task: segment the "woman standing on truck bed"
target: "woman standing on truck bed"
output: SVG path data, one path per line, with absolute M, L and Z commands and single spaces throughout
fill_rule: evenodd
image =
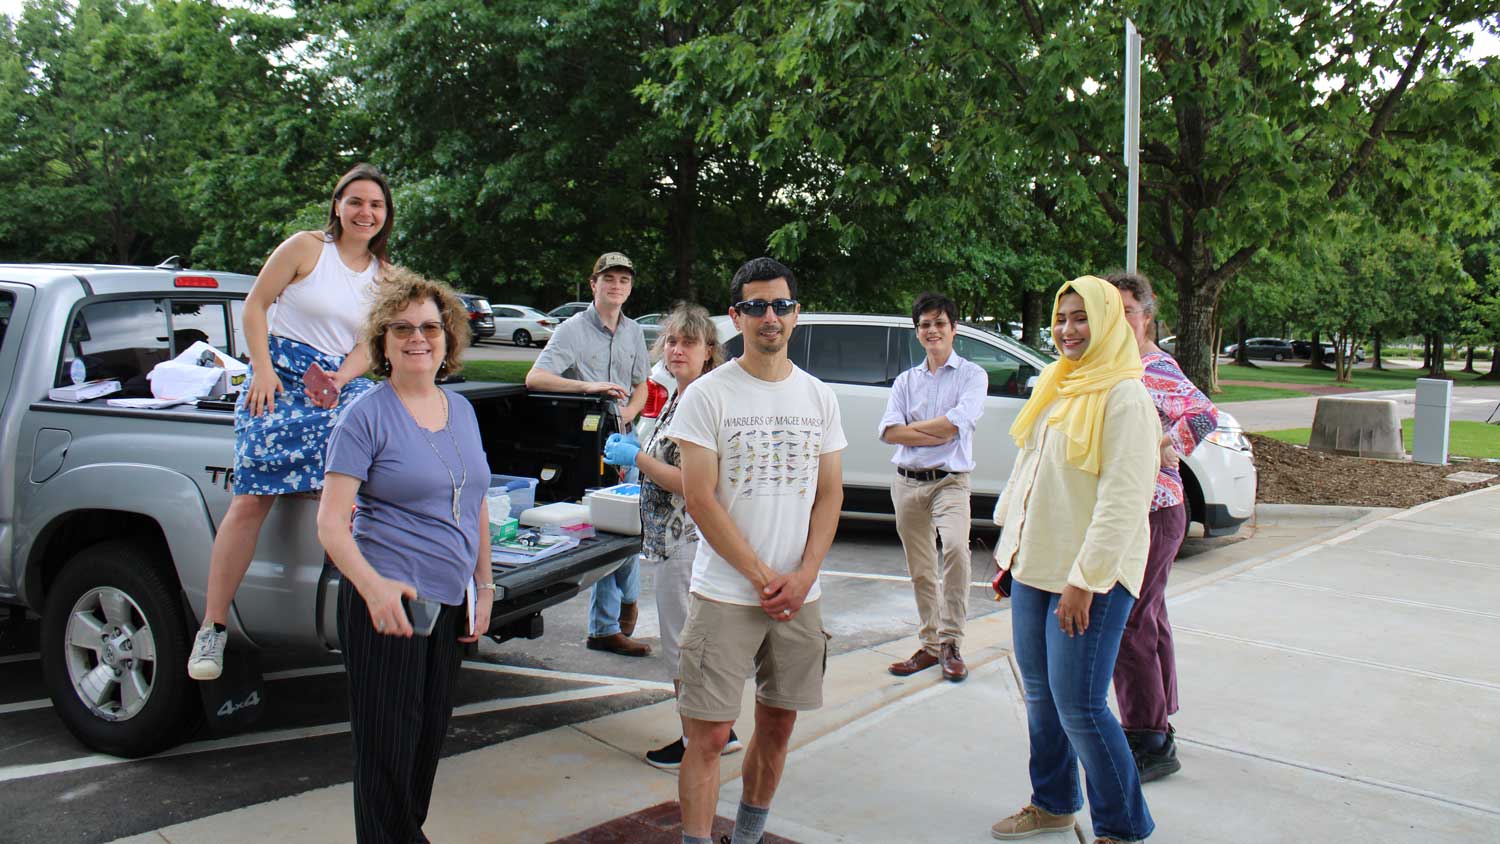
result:
M 456 372 L 470 333 L 467 310 L 450 288 L 399 268 L 391 270 L 367 321 L 368 348 L 376 369 L 388 377 L 347 412 L 329 439 L 326 483 L 318 514 L 318 536 L 341 575 L 337 629 L 348 679 L 354 763 L 353 798 L 357 842 L 401 844 L 428 840 L 422 833 L 460 667 L 463 642 L 473 642 L 488 629 L 494 595 L 485 494 L 491 477 L 475 411 L 466 399 L 435 384 L 437 375 Z M 473 583 L 475 599 L 472 629 L 466 613 L 466 592 Z
M 346 173 L 334 188 L 327 224 L 321 232 L 303 231 L 285 240 L 270 256 L 247 297 L 243 311 L 244 333 L 250 349 L 250 388 L 238 400 L 235 413 L 234 497 L 218 529 L 212 551 L 205 614 L 188 661 L 188 674 L 195 680 L 215 680 L 222 673 L 229 607 L 251 561 L 261 527 L 278 496 L 322 489 L 326 439 L 349 402 L 373 386 L 363 376 L 371 361 L 358 333 L 374 298 L 394 216 L 390 190 L 381 172 L 362 162 Z

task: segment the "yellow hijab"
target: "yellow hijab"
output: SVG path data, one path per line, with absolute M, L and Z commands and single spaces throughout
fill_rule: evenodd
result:
M 1063 356 L 1043 369 L 1029 399 L 1009 430 L 1018 446 L 1025 446 L 1040 415 L 1050 407 L 1045 423 L 1066 438 L 1066 459 L 1079 469 L 1097 475 L 1100 468 L 1100 449 L 1108 391 L 1121 381 L 1142 378 L 1143 368 L 1136 340 L 1124 317 L 1122 296 L 1113 284 L 1093 276 L 1083 276 L 1064 284 L 1056 295 L 1052 313 L 1055 320 L 1061 298 L 1068 293 L 1076 293 L 1083 299 L 1092 338 L 1081 359 L 1075 362 Z

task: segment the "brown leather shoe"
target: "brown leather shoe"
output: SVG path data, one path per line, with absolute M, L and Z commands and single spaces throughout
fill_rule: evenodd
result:
M 942 666 L 942 671 L 945 679 L 955 682 L 963 681 L 968 675 L 968 671 L 956 644 L 947 643 L 940 646 L 940 659 Z
M 888 668 L 890 673 L 897 676 L 908 676 L 938 664 L 939 658 L 929 653 L 924 649 L 919 649 L 913 656 L 903 661 L 892 663 Z
M 634 640 L 621 633 L 616 633 L 608 636 L 596 637 L 591 636 L 587 638 L 586 645 L 588 649 L 605 651 L 632 657 L 645 657 L 651 655 L 651 646 Z
M 620 632 L 625 636 L 628 637 L 633 635 L 639 615 L 638 603 L 622 603 L 620 608 L 619 621 Z

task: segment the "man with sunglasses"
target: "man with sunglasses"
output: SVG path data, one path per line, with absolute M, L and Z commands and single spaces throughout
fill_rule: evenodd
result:
M 684 844 L 708 844 L 719 791 L 719 755 L 739 714 L 744 681 L 753 674 L 757 682 L 755 726 L 743 769 L 743 789 L 732 844 L 755 844 L 762 838 L 770 804 L 782 773 L 797 712 L 820 707 L 828 638 L 821 624 L 819 570 L 835 534 L 843 498 L 841 452 L 847 446 L 833 390 L 789 361 L 786 348 L 800 312 L 793 271 L 771 258 L 756 258 L 741 266 L 733 278 L 730 316 L 744 339 L 744 355 L 695 380 L 684 393 L 667 435 L 679 443 L 687 508 L 701 533 L 691 581 L 689 614 L 681 637 L 679 709 L 684 721 L 686 749 L 678 780 Z
M 588 279 L 595 298 L 588 309 L 561 323 L 527 375 L 526 388 L 539 391 L 604 395 L 615 400 L 620 431 L 627 432 L 644 407 L 648 396 L 649 357 L 643 329 L 621 311 L 633 288 L 634 273 L 632 260 L 620 252 L 606 252 L 598 257 Z M 630 638 L 638 618 L 639 564 L 634 558 L 593 585 L 587 648 L 642 658 L 651 654 L 650 646 Z
M 931 291 L 916 298 L 911 312 L 917 339 L 926 352 L 925 360 L 896 378 L 877 434 L 883 442 L 898 445 L 892 460 L 898 471 L 892 487 L 893 505 L 918 608 L 920 648 L 908 659 L 889 665 L 890 674 L 907 676 L 940 664 L 945 678 L 956 683 L 969 675 L 960 653 L 970 580 L 970 474 L 974 468 L 972 435 L 983 412 L 989 377 L 983 368 L 954 352 L 957 310 L 951 298 Z M 942 542 L 941 562 L 936 543 Z

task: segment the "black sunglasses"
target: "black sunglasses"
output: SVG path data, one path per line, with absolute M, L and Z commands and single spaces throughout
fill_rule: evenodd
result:
M 772 309 L 777 316 L 784 316 L 792 311 L 798 304 L 797 300 L 789 298 L 780 298 L 770 301 L 758 299 L 743 301 L 734 304 L 733 308 L 743 316 L 760 317 L 764 315 L 768 307 Z

